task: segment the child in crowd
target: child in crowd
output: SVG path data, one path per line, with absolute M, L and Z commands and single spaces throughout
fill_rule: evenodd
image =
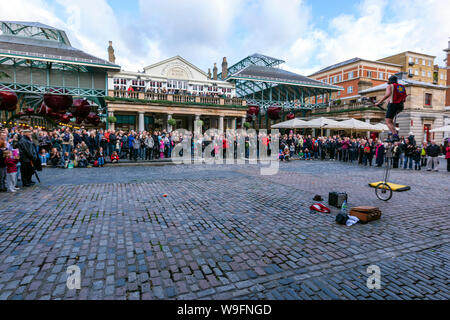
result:
M 64 152 L 63 157 L 61 159 L 61 164 L 63 168 L 68 168 L 69 163 L 70 159 L 69 153 L 68 152 Z
M 6 186 L 7 176 L 7 172 L 5 160 L 5 154 L 8 150 L 6 147 L 6 141 L 2 139 L 1 141 L 0 139 L 0 191 L 2 192 L 6 192 L 7 190 Z
M 6 173 L 7 181 L 7 191 L 10 192 L 15 193 L 20 188 L 16 188 L 17 180 L 17 164 L 19 161 L 19 157 L 17 154 L 14 158 L 11 151 L 8 150 L 3 152 L 5 164 L 6 164 L 7 174 Z
M 289 149 L 290 153 L 290 157 L 292 158 L 294 154 L 295 150 L 295 144 L 293 143 L 292 142 Z
M 53 168 L 56 168 L 58 164 L 60 161 L 60 154 L 57 148 L 53 148 L 50 155 L 50 162 Z
M 161 139 L 160 142 L 160 159 L 163 159 L 164 157 L 165 148 L 164 139 Z
M 307 160 L 311 160 L 311 154 L 308 148 L 305 148 L 304 153 L 304 159 Z
M 413 151 L 412 157 L 414 161 L 414 169 L 417 170 L 421 170 L 421 157 L 422 149 L 419 147 L 418 146 L 414 152 Z
M 103 148 L 101 147 L 99 147 L 99 149 L 97 153 L 97 157 L 98 165 L 99 167 L 103 167 L 105 163 L 104 156 Z
M 301 148 L 298 153 L 299 158 L 302 159 L 304 156 L 304 154 Z
M 119 159 L 118 153 L 115 151 L 114 151 L 111 156 L 111 163 L 118 163 Z
M 284 160 L 289 161 L 290 159 L 290 151 L 288 146 L 287 145 L 284 149 L 283 153 L 284 157 Z
M 79 157 L 78 166 L 78 168 L 86 168 L 88 165 L 88 161 L 86 157 L 86 154 L 85 153 L 81 153 Z
M 49 153 L 43 148 L 42 148 L 40 152 L 39 156 L 41 163 L 42 166 L 47 166 L 47 163 L 50 157 Z

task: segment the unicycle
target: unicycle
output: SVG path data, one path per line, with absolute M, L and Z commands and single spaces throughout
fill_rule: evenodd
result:
M 375 193 L 378 199 L 383 201 L 387 201 L 391 199 L 393 194 L 393 189 L 389 186 L 388 181 L 390 173 L 391 165 L 391 159 L 393 158 L 388 158 L 388 164 L 386 168 L 383 182 L 379 183 L 375 188 Z

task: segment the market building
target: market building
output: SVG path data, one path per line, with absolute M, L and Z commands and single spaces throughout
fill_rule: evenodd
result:
M 87 99 L 91 107 L 86 112 L 92 111 L 104 119 L 103 124 L 106 119 L 106 104 L 104 98 L 107 94 L 108 78 L 108 72 L 120 70 L 120 66 L 91 55 L 73 47 L 65 31 L 38 22 L 0 21 L 0 91 L 11 93 L 17 96 L 17 103 L 9 110 L 0 110 L 0 119 L 5 124 L 10 120 L 45 127 L 57 125 L 62 113 L 40 114 L 37 111 L 43 103 L 45 95 L 69 97 L 67 111 L 72 107 L 72 100 L 78 98 Z M 70 126 L 75 123 L 66 123 Z M 22 116 L 23 111 L 28 112 Z
M 111 128 L 140 130 L 182 128 L 192 131 L 194 122 L 202 119 L 204 131 L 210 128 L 222 130 L 242 128 L 245 123 L 256 129 L 269 128 L 275 121 L 282 121 L 289 115 L 294 117 L 296 112 L 302 112 L 303 117 L 307 110 L 311 110 L 316 105 L 306 102 L 307 98 L 324 94 L 329 94 L 341 90 L 341 87 L 327 84 L 281 69 L 280 65 L 285 61 L 260 54 L 253 54 L 239 61 L 228 68 L 228 61 L 223 57 L 220 74 L 215 62 L 212 74 L 210 70 L 206 73 L 180 56 L 176 56 L 144 68 L 143 72 L 122 71 L 109 73 L 109 90 L 107 99 L 109 118 L 115 118 L 115 123 L 109 123 Z M 108 51 L 111 60 L 115 56 L 111 44 Z M 249 114 L 250 110 L 257 111 Z
M 217 66 L 212 77 L 180 56 L 176 56 L 143 68 L 143 72 L 122 71 L 110 73 L 109 78 L 109 88 L 107 100 L 109 117 L 115 117 L 115 123 L 109 123 L 110 128 L 129 130 L 136 130 L 167 129 L 182 128 L 192 131 L 195 121 L 202 120 L 204 129 L 215 128 L 223 130 L 230 128 L 236 128 L 238 122 L 246 116 L 247 105 L 245 101 L 236 97 L 234 84 L 217 79 Z M 114 57 L 111 42 L 108 50 L 110 60 Z M 226 72 L 226 57 L 221 70 Z

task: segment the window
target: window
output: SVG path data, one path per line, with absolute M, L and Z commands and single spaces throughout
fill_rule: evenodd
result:
M 343 81 L 342 80 L 342 75 L 339 75 L 339 82 Z
M 340 96 L 341 95 L 341 91 L 338 91 L 337 94 L 337 96 Z
M 415 75 L 419 75 L 419 71 L 417 70 L 415 70 Z
M 444 75 L 442 72 L 440 75 L 440 79 L 443 80 L 444 80 Z
M 425 93 L 425 101 L 424 105 L 427 106 L 431 106 L 432 104 L 432 94 L 428 93 Z
M 408 71 L 411 76 L 413 74 L 413 70 L 411 69 L 408 70 Z
M 354 73 L 353 71 L 348 73 L 348 77 L 349 79 L 353 79 Z
M 367 77 L 372 78 L 372 71 L 367 71 Z
M 413 57 L 409 57 L 409 62 L 411 63 L 415 62 L 414 61 Z
M 324 79 L 324 83 L 327 83 L 327 79 Z
M 432 61 L 430 60 L 428 60 L 428 66 L 431 66 L 432 65 Z
M 417 57 L 415 60 L 416 65 L 417 64 L 419 64 L 419 59 Z
M 425 59 L 422 59 L 422 64 L 425 65 L 426 65 L 426 63 Z
M 428 72 L 428 76 L 430 79 L 431 75 L 431 72 L 429 70 Z
M 353 91 L 353 87 L 351 86 L 350 85 L 347 89 L 347 93 L 352 93 Z
M 426 72 L 424 71 L 422 71 L 422 76 L 425 77 L 426 76 Z
M 381 72 L 379 74 L 379 79 L 384 79 L 384 74 L 385 73 Z

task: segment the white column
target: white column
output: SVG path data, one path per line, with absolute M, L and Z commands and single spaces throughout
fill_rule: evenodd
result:
M 330 136 L 331 130 L 330 129 L 326 129 L 326 134 L 328 138 Z
M 200 119 L 200 115 L 196 114 L 198 115 L 195 115 L 194 128 L 194 130 L 198 131 L 196 130 L 199 130 L 200 132 L 198 133 L 202 133 L 201 132 L 200 130 L 201 130 L 199 124 L 198 126 L 198 121 L 202 120 Z
M 145 112 L 139 112 L 139 119 L 138 130 L 141 132 L 145 130 L 144 113 Z
M 242 121 L 241 129 L 245 129 L 244 124 L 246 121 L 246 116 L 242 116 L 241 120 L 242 119 L 241 123 Z
M 167 123 L 166 121 L 167 127 L 167 132 L 171 133 L 170 132 L 172 131 L 172 127 L 169 123 L 169 120 L 172 119 L 172 114 L 168 114 L 167 117 Z
M 192 121 L 193 123 L 192 117 L 193 116 L 189 115 L 187 120 L 188 124 L 188 131 L 192 132 L 192 123 L 193 125 Z
M 109 129 L 114 130 L 115 130 L 115 123 L 109 123 Z M 114 112 L 110 111 L 108 113 L 108 117 L 112 117 L 114 116 Z
M 367 118 L 366 117 L 365 122 L 370 124 L 370 120 L 371 119 Z M 367 131 L 366 134 L 369 139 L 370 137 L 370 131 Z
M 224 130 L 224 116 L 220 116 L 219 119 L 219 132 L 223 132 Z
M 235 130 L 236 128 L 236 117 L 233 117 L 232 120 L 232 129 Z

